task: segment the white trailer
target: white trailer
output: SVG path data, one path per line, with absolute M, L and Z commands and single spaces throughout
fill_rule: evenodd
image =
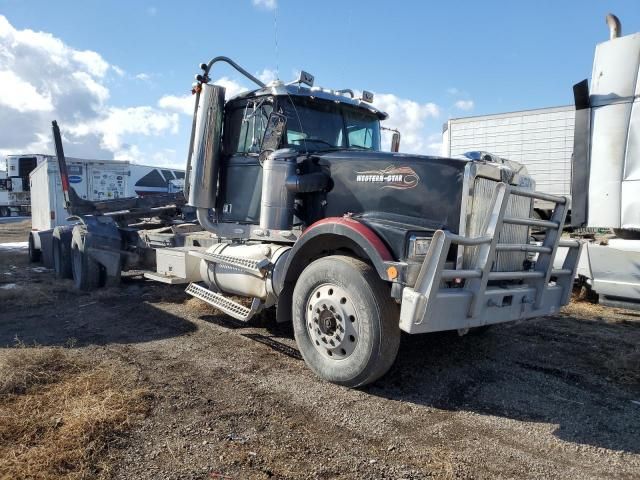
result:
M 484 151 L 525 165 L 527 172 L 536 180 L 536 189 L 547 194 L 571 196 L 571 161 L 573 146 L 575 107 L 571 105 L 461 118 L 449 119 L 443 126 L 443 157 L 459 156 L 471 151 Z M 536 207 L 544 210 L 545 204 L 537 201 Z
M 177 179 L 184 178 L 184 171 L 134 164 L 127 161 L 105 160 L 94 160 L 67 158 L 67 170 L 70 186 L 82 200 L 98 201 L 164 193 L 175 191 Z M 30 254 L 35 261 L 44 253 L 44 264 L 49 265 L 51 260 L 47 246 L 55 227 L 72 224 L 68 217 L 57 160 L 55 156 L 46 156 L 29 175 L 32 221 L 32 231 L 29 237 Z

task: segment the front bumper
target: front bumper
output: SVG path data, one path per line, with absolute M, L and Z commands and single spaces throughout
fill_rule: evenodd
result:
M 569 301 L 581 246 L 581 242 L 560 240 L 569 203 L 568 197 L 558 197 L 512 187 L 503 183 L 497 183 L 493 195 L 490 213 L 487 218 L 481 236 L 470 238 L 440 230 L 435 233 L 414 287 L 405 287 L 402 294 L 400 328 L 407 333 L 421 333 L 469 328 L 547 315 L 556 312 Z M 552 202 L 556 205 L 550 221 L 505 216 L 510 195 L 518 195 Z M 498 243 L 499 234 L 504 224 L 521 225 L 547 229 L 547 235 L 542 245 Z M 517 271 L 492 271 L 497 253 L 517 251 L 537 253 L 538 257 L 533 269 Z M 469 269 L 449 270 L 444 268 L 447 255 L 452 244 L 478 248 Z M 561 269 L 553 269 L 553 262 L 558 246 L 569 248 Z

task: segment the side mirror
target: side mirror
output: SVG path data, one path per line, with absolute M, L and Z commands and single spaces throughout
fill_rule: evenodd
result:
M 401 135 L 399 131 L 395 131 L 392 135 L 391 144 L 391 152 L 399 152 L 400 143 L 401 137 Z
M 263 136 L 261 146 L 261 152 L 260 156 L 262 157 L 264 153 L 268 154 L 278 149 L 281 143 L 282 138 L 286 128 L 287 119 L 284 115 L 272 112 L 269 117 Z

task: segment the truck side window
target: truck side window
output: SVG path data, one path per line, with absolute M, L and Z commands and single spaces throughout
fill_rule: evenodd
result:
M 273 110 L 273 106 L 270 98 L 264 97 L 248 101 L 244 106 L 232 110 L 229 114 L 229 119 L 227 125 L 227 140 L 225 143 L 229 153 L 259 153 L 262 139 L 267 123 L 269 116 Z
M 262 139 L 268 120 L 269 116 L 273 110 L 273 106 L 264 99 L 247 104 L 244 112 L 238 145 L 238 152 L 253 153 L 259 153 Z

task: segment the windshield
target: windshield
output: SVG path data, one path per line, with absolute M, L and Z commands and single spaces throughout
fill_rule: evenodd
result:
M 346 148 L 353 148 L 373 150 L 380 150 L 380 141 L 379 120 L 374 114 L 352 107 L 326 101 L 314 100 L 298 97 L 285 97 L 280 99 L 279 108 L 287 118 L 286 147 L 309 151 Z

